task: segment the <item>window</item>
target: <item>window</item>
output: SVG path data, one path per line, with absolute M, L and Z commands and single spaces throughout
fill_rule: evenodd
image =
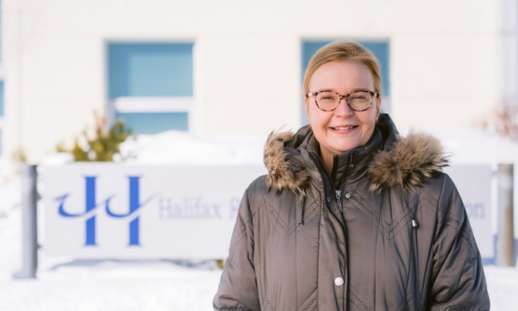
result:
M 390 112 L 390 60 L 390 49 L 389 42 L 384 40 L 362 40 L 358 42 L 373 52 L 378 59 L 380 63 L 382 79 L 382 91 L 383 95 L 382 102 L 382 110 L 386 112 Z M 303 75 L 311 58 L 319 48 L 333 41 L 331 40 L 309 40 L 302 43 L 302 75 Z M 304 123 L 308 123 L 304 112 L 303 111 L 303 119 Z
M 189 129 L 189 114 L 192 109 L 193 97 L 193 43 L 135 43 L 108 43 L 108 89 L 110 104 L 113 111 L 113 117 L 123 120 L 135 133 L 146 134 L 156 133 L 172 129 L 185 131 Z

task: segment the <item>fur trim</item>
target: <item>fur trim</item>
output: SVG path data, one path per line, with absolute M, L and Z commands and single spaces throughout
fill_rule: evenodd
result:
M 412 186 L 422 186 L 425 179 L 431 177 L 434 173 L 442 171 L 442 168 L 448 165 L 448 161 L 443 152 L 442 146 L 438 140 L 431 136 L 423 134 L 409 134 L 408 136 L 397 141 L 392 150 L 388 151 L 382 151 L 377 154 L 369 168 L 369 173 L 371 177 L 371 183 L 370 190 L 376 191 L 384 187 L 390 187 L 398 185 L 406 189 Z
M 300 152 L 296 149 L 285 146 L 285 144 L 293 139 L 294 134 L 290 132 L 281 132 L 279 133 L 271 132 L 268 137 L 265 145 L 264 158 L 264 163 L 268 171 L 266 182 L 268 187 L 273 187 L 277 190 L 281 190 L 287 188 L 297 193 L 304 194 L 304 190 L 309 179 L 309 175 L 300 157 Z
M 377 191 L 384 187 L 400 186 L 406 189 L 420 186 L 424 183 L 425 179 L 442 170 L 442 168 L 448 165 L 448 161 L 444 154 L 442 146 L 436 138 L 423 134 L 410 134 L 406 137 L 398 139 L 391 150 L 378 152 L 374 157 L 368 169 L 371 180 L 370 191 Z M 271 132 L 266 141 L 263 159 L 268 172 L 266 183 L 269 188 L 274 188 L 279 191 L 283 189 L 289 189 L 297 193 L 303 194 L 310 179 L 310 175 L 304 164 L 297 146 L 292 146 L 295 135 L 290 132 Z

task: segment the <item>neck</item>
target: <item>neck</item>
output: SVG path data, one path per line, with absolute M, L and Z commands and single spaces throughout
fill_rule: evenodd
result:
M 334 156 L 332 153 L 328 152 L 326 152 L 321 149 L 322 150 L 320 150 L 323 162 L 324 168 L 329 175 L 331 175 L 333 167 L 334 161 Z

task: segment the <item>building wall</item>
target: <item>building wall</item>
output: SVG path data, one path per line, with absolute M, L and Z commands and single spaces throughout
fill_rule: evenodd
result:
M 180 1 L 158 0 L 136 1 L 96 0 L 85 1 L 73 0 L 4 0 L 4 50 L 6 86 L 6 127 L 4 143 L 6 154 L 21 146 L 32 160 L 38 160 L 59 142 L 75 136 L 93 120 L 93 111 L 104 111 L 109 103 L 106 82 L 106 44 L 112 41 L 190 41 L 194 43 L 194 99 L 190 120 L 190 130 L 198 135 L 207 136 L 239 132 L 255 135 L 263 135 L 282 126 L 295 129 L 301 125 L 301 45 L 304 40 L 346 38 L 359 40 L 372 39 L 388 40 L 390 44 L 391 114 L 400 127 L 448 127 L 469 126 L 501 101 L 501 38 L 500 3 L 480 0 L 410 2 L 402 0 L 383 1 L 271 1 Z

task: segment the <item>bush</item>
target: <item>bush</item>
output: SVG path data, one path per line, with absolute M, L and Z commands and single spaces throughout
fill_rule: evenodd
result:
M 512 105 L 514 106 L 508 105 L 504 106 L 501 106 L 496 109 L 485 118 L 481 123 L 482 128 L 487 129 L 509 138 L 515 141 L 518 141 L 518 106 Z
M 100 161 L 109 162 L 114 161 L 114 157 L 120 154 L 120 146 L 131 134 L 131 130 L 127 128 L 123 122 L 118 120 L 107 130 L 105 117 L 96 116 L 96 124 L 93 137 L 90 136 L 87 129 L 83 130 L 82 134 L 74 140 L 74 143 L 71 149 L 66 149 L 63 144 L 58 144 L 56 147 L 56 151 L 61 152 L 67 152 L 71 154 L 75 161 Z

